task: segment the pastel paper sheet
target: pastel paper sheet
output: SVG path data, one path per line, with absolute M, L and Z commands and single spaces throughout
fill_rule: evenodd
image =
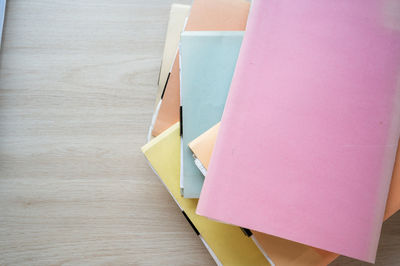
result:
M 205 178 L 193 162 L 192 153 L 188 146 L 189 142 L 220 120 L 224 107 L 232 78 L 244 33 L 241 31 L 187 31 L 182 33 L 181 38 L 180 50 L 181 68 L 181 99 L 183 127 L 182 134 L 182 142 L 181 191 L 183 196 L 187 198 L 198 198 Z
M 184 27 L 185 21 L 189 13 L 190 9 L 189 5 L 176 4 L 172 4 L 171 7 L 164 48 L 162 61 L 161 63 L 156 100 L 155 106 L 157 106 L 161 98 L 162 93 L 167 80 L 168 76 L 177 53 L 180 35 Z
M 389 8 L 393 1 L 372 0 L 334 1 L 324 1 L 254 0 L 237 65 L 221 123 L 220 129 L 196 213 L 216 220 L 236 225 L 365 261 L 374 262 L 381 229 L 399 135 L 400 13 L 395 13 Z
M 142 151 L 146 157 L 152 168 L 164 184 L 178 205 L 191 221 L 199 233 L 201 238 L 215 259 L 218 265 L 270 265 L 267 259 L 261 252 L 251 238 L 246 236 L 239 227 L 216 222 L 194 214 L 198 199 L 185 199 L 180 196 L 179 182 L 180 160 L 180 137 L 179 122 L 171 127 L 142 147 Z
M 328 252 L 298 243 L 273 236 L 253 231 L 253 235 L 257 240 L 261 247 L 276 265 L 296 265 L 313 266 L 326 265 L 335 259 L 338 255 L 334 253 Z M 191 142 L 189 146 L 199 163 L 206 169 L 208 168 L 211 155 L 214 147 L 220 124 L 218 123 Z M 391 183 L 390 189 L 385 212 L 384 219 L 387 219 L 400 209 L 400 160 L 399 145 L 398 148 Z
M 244 0 L 194 0 L 192 6 L 185 30 L 190 31 L 243 31 L 246 26 L 250 3 Z M 177 55 L 174 62 L 170 75 L 160 106 L 157 117 L 153 126 L 152 135 L 156 136 L 180 120 L 180 116 L 179 110 L 180 108 L 180 94 L 179 71 L 179 55 Z

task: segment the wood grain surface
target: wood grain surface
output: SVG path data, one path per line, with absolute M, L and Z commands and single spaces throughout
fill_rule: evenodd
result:
M 139 149 L 145 142 L 152 113 L 159 69 L 171 0 L 81 0 L 8 0 L 0 63 L 0 265 L 214 265 L 213 260 L 181 214 L 175 203 L 148 166 Z M 385 223 L 376 265 L 400 265 L 400 214 Z M 340 258 L 332 265 L 363 265 L 353 260 Z M 190 0 L 174 2 L 189 4 Z

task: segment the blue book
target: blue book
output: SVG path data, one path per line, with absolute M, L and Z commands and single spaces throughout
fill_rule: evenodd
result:
M 2 39 L 3 28 L 5 16 L 6 4 L 6 0 L 0 0 L 0 45 L 1 47 Z
M 224 108 L 236 64 L 244 33 L 243 31 L 187 31 L 182 33 L 181 38 L 180 48 L 181 108 L 181 160 L 180 183 L 182 196 L 186 198 L 198 198 L 204 181 L 204 177 L 193 161 L 193 156 L 188 144 L 208 129 L 220 121 Z

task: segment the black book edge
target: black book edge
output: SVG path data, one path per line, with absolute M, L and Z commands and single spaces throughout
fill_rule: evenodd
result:
M 165 83 L 164 86 L 161 96 L 161 99 L 163 99 L 167 85 L 169 80 L 170 76 L 171 73 L 169 72 Z
M 180 108 L 180 136 L 183 136 L 183 109 L 181 105 Z
M 240 228 L 244 234 L 248 237 L 251 237 L 252 235 L 252 233 L 249 229 L 241 227 Z
M 199 232 L 190 219 L 185 212 L 186 211 L 182 211 L 183 214 L 186 219 L 191 226 L 194 231 L 196 234 L 197 235 L 199 236 L 200 234 Z

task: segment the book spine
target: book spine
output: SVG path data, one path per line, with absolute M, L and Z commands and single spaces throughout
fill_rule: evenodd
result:
M 163 99 L 167 85 L 171 74 L 171 72 L 169 72 L 165 83 L 164 86 L 161 96 L 161 99 Z
M 248 230 L 250 229 L 240 227 L 240 228 L 244 234 L 248 237 L 251 237 L 253 235 L 251 231 L 252 230 Z
M 200 236 L 200 233 L 194 225 L 190 219 L 185 212 L 186 211 L 182 211 L 182 213 L 192 228 L 196 234 L 196 235 Z
M 180 136 L 183 136 L 183 109 L 181 105 L 180 108 Z

